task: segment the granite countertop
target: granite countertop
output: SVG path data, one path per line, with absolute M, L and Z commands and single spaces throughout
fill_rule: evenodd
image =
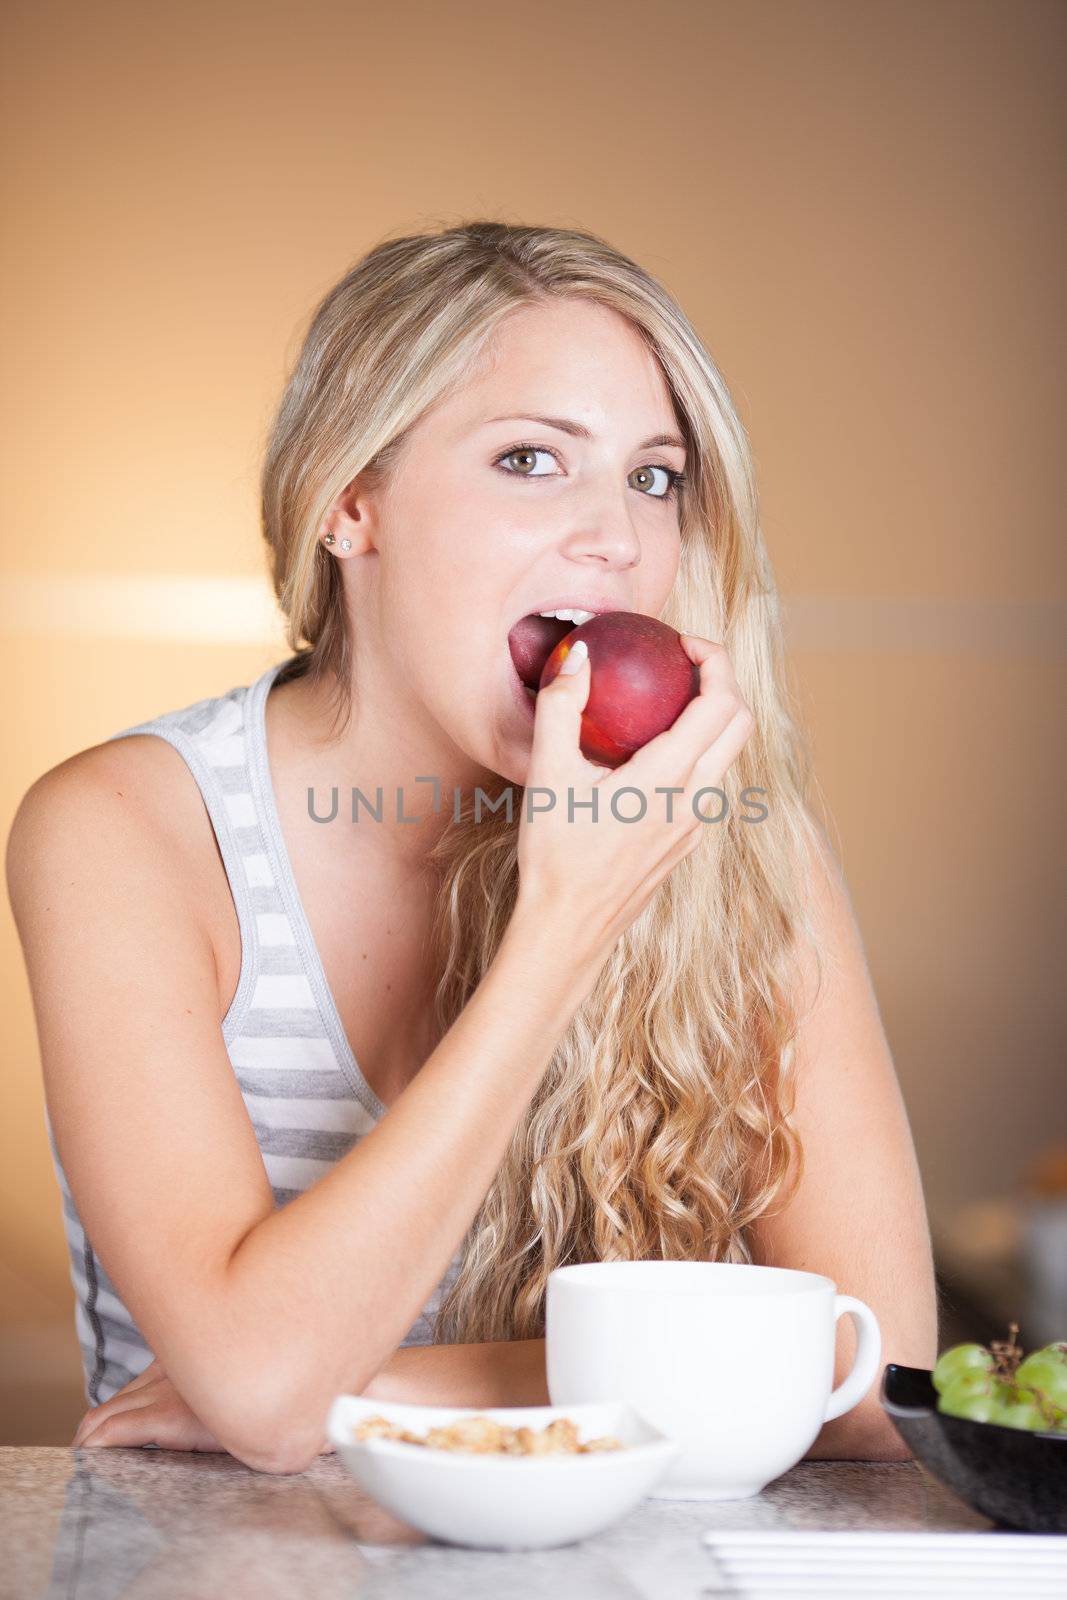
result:
M 438 1545 L 388 1515 L 356 1487 L 336 1455 L 323 1455 L 302 1475 L 276 1476 L 254 1472 L 229 1455 L 114 1448 L 89 1449 L 0 1447 L 0 1595 L 58 1600 L 214 1600 L 224 1592 L 234 1600 L 313 1594 L 316 1600 L 359 1595 L 361 1600 L 431 1596 L 436 1600 L 683 1600 L 723 1591 L 714 1581 L 714 1560 L 699 1538 L 708 1529 L 990 1530 L 991 1522 L 972 1511 L 912 1462 L 802 1462 L 751 1500 L 724 1503 L 645 1500 L 636 1511 L 592 1539 L 547 1551 L 498 1553 Z

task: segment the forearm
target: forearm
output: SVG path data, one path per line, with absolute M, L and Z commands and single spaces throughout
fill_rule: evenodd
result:
M 548 1405 L 544 1339 L 484 1343 L 403 1347 L 395 1351 L 363 1391 L 365 1398 L 413 1404 L 480 1408 Z M 804 1459 L 908 1460 L 912 1454 L 877 1401 L 870 1396 L 850 1412 L 826 1424 Z
M 416 1404 L 482 1408 L 506 1406 L 533 1406 L 549 1404 L 545 1367 L 544 1339 L 446 1345 L 410 1346 L 397 1349 L 362 1392 L 366 1398 Z
M 805 1459 L 908 1460 L 912 1455 L 880 1402 L 881 1366 L 873 1383 L 860 1402 L 841 1415 L 824 1424 Z M 886 1361 L 886 1347 L 896 1352 L 891 1359 L 925 1365 L 929 1347 L 936 1344 L 936 1311 L 932 1328 L 921 1283 L 900 1284 L 900 1300 L 907 1309 L 903 1328 L 883 1312 L 883 1345 L 881 1365 Z M 834 1387 L 839 1387 L 853 1368 L 857 1346 L 856 1331 L 851 1318 L 843 1315 L 836 1324 Z
M 804 1459 L 840 1459 L 900 1461 L 912 1459 L 912 1453 L 881 1406 L 876 1396 L 868 1397 L 851 1411 L 825 1424 Z
M 577 958 L 547 917 L 517 911 L 489 970 L 457 1021 L 383 1119 L 311 1189 L 263 1219 L 238 1245 L 227 1268 L 226 1306 L 230 1370 L 240 1382 L 245 1414 L 255 1419 L 233 1453 L 255 1455 L 253 1464 L 291 1471 L 313 1456 L 333 1395 L 365 1392 L 428 1300 L 473 1219 L 551 1055 L 599 969 L 593 957 Z M 214 1400 L 200 1373 L 174 1375 L 197 1413 L 215 1424 Z M 228 1400 L 225 1419 L 235 1417 L 233 1398 Z M 368 1330 L 353 1341 L 352 1329 Z

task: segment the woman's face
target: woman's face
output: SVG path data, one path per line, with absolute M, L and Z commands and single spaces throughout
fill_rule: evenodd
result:
M 670 474 L 686 467 L 679 426 L 662 371 L 631 324 L 608 308 L 574 299 L 518 309 L 497 328 L 475 378 L 426 413 L 412 430 L 387 484 L 364 500 L 363 538 L 374 543 L 369 560 L 352 561 L 359 687 L 362 657 L 373 652 L 375 684 L 388 690 L 388 715 L 408 719 L 413 746 L 437 761 L 442 782 L 478 781 L 476 768 L 524 783 L 532 740 L 533 712 L 518 681 L 507 642 L 513 624 L 528 613 L 569 605 L 589 611 L 624 609 L 658 616 L 671 591 L 680 557 L 679 509 Z M 647 444 L 662 434 L 679 442 Z

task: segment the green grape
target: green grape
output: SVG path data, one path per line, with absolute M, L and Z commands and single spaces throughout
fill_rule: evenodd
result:
M 1001 1413 L 996 1419 L 1001 1425 L 1027 1431 L 1046 1431 L 1050 1425 L 1049 1419 L 1033 1392 L 1023 1387 L 1011 1387 L 1001 1401 Z
M 948 1383 L 942 1392 L 942 1397 L 950 1395 L 956 1400 L 961 1400 L 967 1397 L 992 1393 L 992 1384 L 998 1381 L 992 1373 L 986 1370 L 972 1369 L 961 1372 Z
M 1055 1407 L 1067 1410 L 1067 1357 L 1061 1357 L 1059 1351 L 1067 1347 L 1050 1346 L 1032 1353 L 1021 1362 L 1015 1374 L 1016 1382 L 1030 1389 L 1040 1390 Z
M 1051 1343 L 1031 1353 L 1032 1355 L 1050 1359 L 1067 1367 L 1067 1341 L 1060 1341 Z
M 939 1356 L 932 1374 L 932 1382 L 939 1393 L 943 1393 L 955 1379 L 966 1373 L 972 1372 L 987 1373 L 993 1366 L 993 1356 L 986 1347 L 976 1343 L 962 1343 L 949 1348 Z
M 942 1413 L 970 1420 L 986 1422 L 1001 1422 L 1004 1409 L 1006 1384 L 987 1373 L 964 1372 L 939 1395 L 938 1410 Z
M 960 1416 L 970 1422 L 1000 1422 L 1006 1405 L 1000 1392 L 1004 1384 L 991 1385 L 983 1394 L 972 1389 L 957 1389 L 957 1384 L 952 1384 L 937 1401 L 937 1410 L 944 1411 L 945 1416 Z

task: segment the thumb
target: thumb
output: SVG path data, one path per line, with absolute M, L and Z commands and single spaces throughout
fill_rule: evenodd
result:
M 539 690 L 535 703 L 535 723 L 532 756 L 553 759 L 568 759 L 578 752 L 582 712 L 587 702 L 591 681 L 588 651 L 585 641 L 578 640 L 566 653 L 555 678 Z

